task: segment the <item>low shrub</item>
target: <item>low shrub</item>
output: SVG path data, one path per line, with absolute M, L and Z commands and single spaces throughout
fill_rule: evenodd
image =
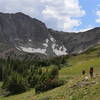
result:
M 15 94 L 19 93 L 24 92 L 28 89 L 28 84 L 27 80 L 20 75 L 21 74 L 16 73 L 12 73 L 8 78 L 8 79 L 4 81 L 3 88 L 7 89 L 11 94 Z
M 35 89 L 36 93 L 45 92 L 45 91 L 53 89 L 60 86 L 64 84 L 64 81 L 60 80 L 52 80 L 50 81 L 50 80 L 43 83 L 40 83 L 35 86 Z

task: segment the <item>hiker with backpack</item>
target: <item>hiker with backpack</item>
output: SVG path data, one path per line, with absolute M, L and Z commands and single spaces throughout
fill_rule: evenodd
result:
M 94 68 L 92 67 L 90 67 L 89 73 L 91 78 L 93 78 L 94 74 L 93 76 L 94 72 Z

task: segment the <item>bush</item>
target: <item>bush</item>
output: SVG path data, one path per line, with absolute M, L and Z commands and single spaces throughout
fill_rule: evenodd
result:
M 20 74 L 16 73 L 12 73 L 8 78 L 8 79 L 4 81 L 3 87 L 9 91 L 10 91 L 11 94 L 15 94 L 20 93 L 26 91 L 28 87 L 28 83 L 25 78 L 23 78 Z
M 53 67 L 50 71 L 51 72 L 46 71 L 48 72 L 42 73 L 42 74 L 40 78 L 40 79 L 35 87 L 36 93 L 44 92 L 45 91 L 58 87 L 64 84 L 64 82 L 63 81 L 59 81 L 58 78 L 59 71 L 57 67 Z
M 43 82 L 45 83 L 37 84 L 35 88 L 36 93 L 44 92 L 48 90 L 53 89 L 60 86 L 64 84 L 64 81 L 58 80 L 50 80 L 52 81 L 48 80 L 50 81 Z
M 55 65 L 50 72 L 50 78 L 54 79 L 58 77 L 59 71 L 57 67 Z
M 30 86 L 30 88 L 34 88 L 34 87 L 37 83 L 39 79 L 39 76 L 37 75 L 32 75 L 28 77 L 28 82 Z

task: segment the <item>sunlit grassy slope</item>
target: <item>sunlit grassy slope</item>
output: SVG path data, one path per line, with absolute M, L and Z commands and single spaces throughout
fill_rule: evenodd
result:
M 71 56 L 68 60 L 67 58 L 68 65 L 61 69 L 59 73 L 59 78 L 65 80 L 66 80 L 66 84 L 62 86 L 52 90 L 39 94 L 35 94 L 35 91 L 33 89 L 24 93 L 17 95 L 6 97 L 1 96 L 0 99 L 1 100 L 100 100 L 100 45 L 99 45 L 95 47 L 90 49 L 86 52 L 82 54 L 75 56 Z M 81 80 L 83 80 L 85 76 L 89 76 L 89 70 L 90 66 L 94 66 L 95 78 L 91 79 L 90 77 L 89 80 L 85 83 Z M 83 69 L 86 70 L 86 75 L 84 76 L 81 75 L 81 73 Z M 80 86 L 81 85 L 83 86 Z

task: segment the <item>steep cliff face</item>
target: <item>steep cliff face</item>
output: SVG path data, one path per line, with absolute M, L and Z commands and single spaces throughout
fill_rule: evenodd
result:
M 10 55 L 14 54 L 18 55 L 19 53 L 23 54 L 27 54 L 28 53 L 41 55 L 41 54 L 48 57 L 58 56 L 63 55 L 75 53 L 80 53 L 84 51 L 90 47 L 96 44 L 100 43 L 100 28 L 96 28 L 88 31 L 86 32 L 76 33 L 60 32 L 49 29 L 45 26 L 45 24 L 38 20 L 30 17 L 22 13 L 10 14 L 0 13 L 0 56 Z M 11 53 L 12 52 L 14 53 Z
M 31 39 L 35 44 L 37 43 L 41 43 L 39 42 L 44 41 L 45 38 L 48 38 L 48 34 L 49 34 L 47 29 L 45 25 L 41 22 L 35 19 L 30 18 L 29 16 L 25 15 L 22 13 L 18 13 L 14 14 L 0 14 L 0 38 L 1 36 L 0 40 L 3 39 L 3 40 L 8 42 L 8 41 L 12 43 L 13 44 L 15 44 L 17 40 L 19 42 L 23 41 L 23 43 L 25 43 Z

